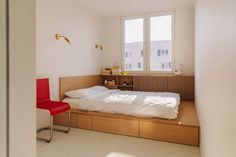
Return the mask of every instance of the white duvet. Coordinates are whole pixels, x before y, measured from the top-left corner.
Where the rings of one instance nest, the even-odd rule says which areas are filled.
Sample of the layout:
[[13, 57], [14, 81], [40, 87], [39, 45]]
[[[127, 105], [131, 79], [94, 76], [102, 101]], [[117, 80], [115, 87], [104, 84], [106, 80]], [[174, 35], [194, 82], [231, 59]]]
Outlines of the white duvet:
[[105, 91], [101, 91], [83, 98], [79, 99], [71, 98], [67, 98], [62, 101], [69, 103], [72, 109], [79, 109], [91, 111], [95, 111], [109, 113], [116, 113], [120, 114], [136, 116], [141, 117], [155, 117], [169, 119], [173, 119], [177, 118], [179, 103], [180, 105], [180, 98], [179, 94], [174, 93], [142, 92], [127, 91], [115, 90], [109, 90]]

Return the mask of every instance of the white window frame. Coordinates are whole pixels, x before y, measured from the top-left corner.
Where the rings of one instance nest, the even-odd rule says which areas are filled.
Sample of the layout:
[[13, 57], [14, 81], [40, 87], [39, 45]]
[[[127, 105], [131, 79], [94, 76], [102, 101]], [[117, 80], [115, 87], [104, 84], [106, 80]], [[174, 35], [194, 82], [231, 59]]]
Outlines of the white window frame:
[[144, 43], [143, 48], [143, 71], [130, 71], [130, 70], [127, 72], [132, 73], [143, 73], [147, 71], [146, 68], [147, 68], [146, 64], [148, 63], [146, 63], [147, 57], [147, 49], [146, 44], [147, 40], [146, 37], [147, 39], [146, 32], [147, 34], [146, 30], [147, 30], [146, 22], [147, 24], [146, 20], [147, 20], [146, 16], [130, 16], [128, 17], [122, 17], [122, 23], [121, 21], [122, 29], [122, 53], [121, 58], [122, 56], [121, 60], [122, 66], [121, 66], [123, 71], [125, 71], [124, 69], [126, 68], [124, 67], [125, 61], [125, 57], [124, 59], [125, 55], [124, 51], [125, 49], [125, 20], [138, 19], [142, 18], [143, 20], [143, 29], [144, 27], [143, 34], [143, 45]]
[[[144, 50], [143, 63], [143, 71], [127, 71], [130, 73], [147, 73], [152, 74], [150, 73], [159, 74], [172, 74], [174, 73], [175, 65], [175, 12], [173, 11], [167, 11], [165, 12], [161, 12], [153, 14], [149, 14], [138, 16], [134, 16], [122, 17], [121, 26], [122, 24], [122, 53], [121, 57], [122, 69], [124, 72], [125, 57], [124, 49], [125, 51], [125, 20], [135, 19], [142, 18], [144, 19], [143, 28], [144, 28], [143, 33], [144, 41], [143, 52]], [[171, 71], [151, 71], [150, 68], [150, 19], [151, 17], [160, 16], [164, 16], [166, 15], [171, 15], [172, 17], [172, 51], [171, 58], [172, 56], [171, 64], [172, 62]]]

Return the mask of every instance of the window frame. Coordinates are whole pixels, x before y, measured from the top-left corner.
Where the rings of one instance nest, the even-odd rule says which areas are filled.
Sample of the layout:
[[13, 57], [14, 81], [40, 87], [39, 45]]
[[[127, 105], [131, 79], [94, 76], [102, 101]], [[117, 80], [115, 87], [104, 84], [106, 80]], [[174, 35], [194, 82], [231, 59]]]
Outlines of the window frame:
[[[125, 57], [124, 59], [125, 55], [124, 51], [125, 49], [125, 21], [127, 20], [143, 18], [143, 35], [144, 39], [143, 44], [143, 70], [141, 71], [128, 71], [129, 73], [134, 74], [142, 73], [155, 74], [172, 74], [174, 73], [175, 65], [175, 11], [167, 11], [163, 12], [155, 13], [152, 14], [148, 14], [136, 16], [128, 16], [122, 17], [121, 21], [122, 29], [122, 48], [121, 61], [122, 65], [121, 67], [124, 72]], [[171, 71], [151, 71], [150, 66], [150, 32], [150, 21], [151, 17], [160, 16], [165, 16], [167, 15], [171, 15], [172, 17], [172, 32], [171, 36], [172, 38], [171, 43], [172, 41], [171, 65], [172, 63]]]
[[122, 65], [121, 67], [124, 72], [125, 70], [125, 66], [124, 68], [125, 62], [125, 52], [124, 54], [125, 48], [125, 20], [140, 19], [142, 18], [143, 20], [143, 30], [144, 28], [143, 33], [143, 70], [138, 71], [134, 71], [130, 70], [127, 72], [132, 73], [142, 73], [146, 72], [146, 68], [147, 68], [146, 64], [148, 63], [146, 63], [147, 57], [147, 49], [146, 45], [147, 39], [146, 35], [147, 31], [146, 33], [147, 27], [146, 29], [147, 25], [146, 27], [147, 20], [146, 16], [142, 15], [143, 16], [134, 16], [122, 17], [122, 23], [121, 21], [122, 29], [122, 53], [121, 58], [122, 56], [121, 61]]

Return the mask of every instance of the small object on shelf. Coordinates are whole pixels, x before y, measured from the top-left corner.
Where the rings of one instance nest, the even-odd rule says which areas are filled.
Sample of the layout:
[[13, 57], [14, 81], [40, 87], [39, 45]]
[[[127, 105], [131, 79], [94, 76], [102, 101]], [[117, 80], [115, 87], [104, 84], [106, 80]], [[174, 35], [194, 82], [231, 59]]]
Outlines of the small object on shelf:
[[104, 68], [102, 71], [102, 75], [111, 75], [111, 68]]
[[128, 75], [128, 72], [126, 71], [120, 73], [123, 75]]
[[106, 81], [105, 79], [104, 84], [107, 85], [108, 83], [107, 79]]
[[115, 85], [115, 80], [111, 80], [110, 82], [109, 80], [107, 84], [113, 86]]
[[112, 70], [112, 75], [120, 75], [121, 74], [121, 70], [120, 66], [113, 66], [111, 70]]
[[122, 85], [125, 86], [127, 85], [127, 82], [125, 81], [124, 80]]
[[178, 64], [175, 69], [174, 73], [177, 77], [178, 76], [182, 75], [183, 69], [183, 65], [182, 64]]

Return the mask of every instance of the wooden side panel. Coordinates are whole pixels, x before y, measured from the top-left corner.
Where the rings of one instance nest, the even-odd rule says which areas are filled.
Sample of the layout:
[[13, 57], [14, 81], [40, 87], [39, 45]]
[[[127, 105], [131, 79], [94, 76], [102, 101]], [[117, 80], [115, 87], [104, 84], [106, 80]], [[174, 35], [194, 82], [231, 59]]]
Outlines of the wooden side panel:
[[[71, 113], [71, 127], [78, 128], [86, 129], [91, 130], [92, 128], [92, 116], [88, 115], [81, 114], [75, 113]], [[63, 113], [58, 115], [54, 117], [54, 123], [57, 125], [61, 125], [66, 126], [68, 121], [68, 115], [67, 113]]]
[[134, 90], [139, 91], [157, 92], [166, 92], [167, 90], [167, 83], [168, 79], [167, 78], [169, 77], [161, 76], [134, 76]]
[[174, 125], [165, 124], [148, 122], [144, 122], [140, 121], [140, 137], [158, 140], [160, 140], [178, 143], [183, 144], [198, 146], [199, 144], [199, 128], [197, 127], [190, 127]]
[[107, 117], [93, 116], [93, 130], [105, 132], [107, 132], [119, 134], [133, 136], [138, 136], [139, 134], [139, 124], [137, 120], [131, 120], [123, 119], [113, 118]]
[[99, 75], [92, 75], [90, 76], [84, 76], [66, 77], [60, 78], [59, 83], [59, 92], [60, 100], [63, 100], [65, 97], [65, 92], [72, 90], [84, 88], [86, 88], [97, 85], [102, 85], [102, 77]]
[[175, 92], [180, 94], [182, 99], [184, 100], [188, 100], [193, 101], [194, 99], [194, 77], [192, 76], [178, 76], [174, 77], [168, 77], [168, 92]]

